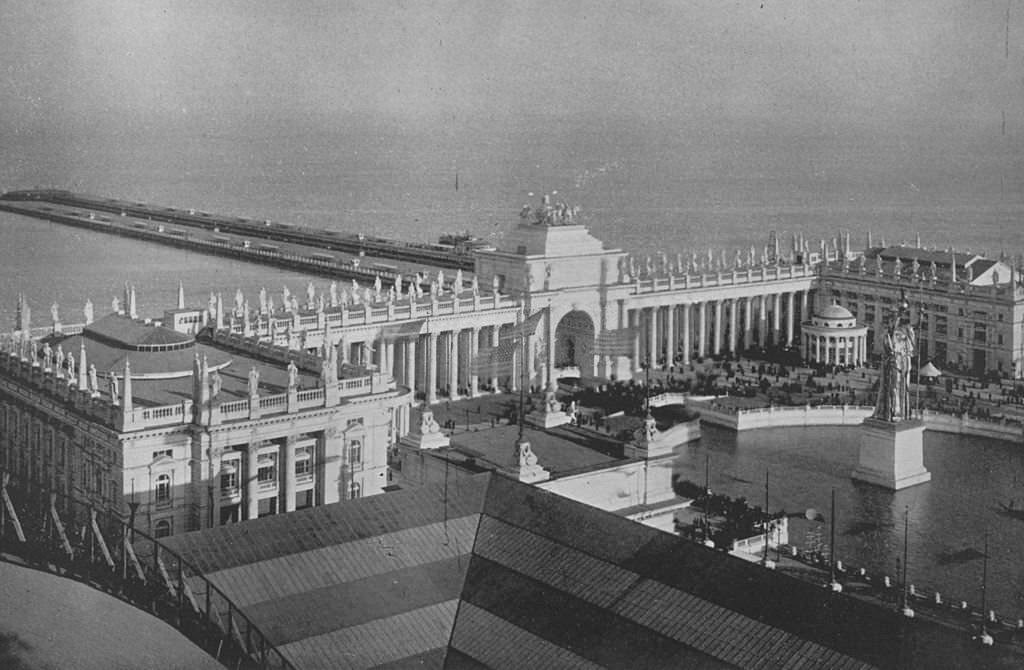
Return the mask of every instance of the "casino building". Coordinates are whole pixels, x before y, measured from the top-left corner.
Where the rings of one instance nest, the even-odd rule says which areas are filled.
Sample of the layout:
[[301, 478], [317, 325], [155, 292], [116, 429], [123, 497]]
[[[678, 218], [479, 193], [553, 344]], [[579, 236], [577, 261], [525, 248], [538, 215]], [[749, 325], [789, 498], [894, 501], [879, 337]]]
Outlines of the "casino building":
[[[159, 537], [378, 493], [387, 485], [387, 449], [407, 431], [410, 393], [381, 372], [338, 361], [331, 351], [326, 357], [285, 349], [206, 329], [197, 335], [133, 318], [130, 312], [115, 312], [79, 326], [20, 330], [4, 341], [0, 359], [0, 465], [15, 474], [128, 518], [134, 511], [136, 527]], [[165, 315], [164, 323], [193, 323], [201, 319], [201, 311], [179, 309]]]

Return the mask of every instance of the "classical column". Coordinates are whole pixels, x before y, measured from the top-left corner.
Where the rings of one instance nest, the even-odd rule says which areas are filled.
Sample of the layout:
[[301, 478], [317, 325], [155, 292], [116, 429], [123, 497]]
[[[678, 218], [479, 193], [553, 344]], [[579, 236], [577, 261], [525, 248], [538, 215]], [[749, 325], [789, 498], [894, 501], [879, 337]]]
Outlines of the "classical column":
[[737, 354], [737, 326], [738, 318], [737, 314], [738, 300], [734, 298], [730, 301], [729, 308], [729, 325], [728, 352], [731, 354]]
[[766, 348], [768, 343], [767, 308], [767, 297], [764, 293], [759, 296], [758, 314], [759, 328], [759, 346], [762, 348]]
[[[491, 325], [491, 348], [494, 349], [499, 346], [500, 329], [500, 325]], [[498, 392], [498, 379], [496, 374], [492, 374], [489, 383], [493, 392]]]
[[743, 308], [743, 318], [742, 322], [743, 326], [743, 349], [747, 350], [751, 348], [753, 331], [752, 330], [751, 307], [751, 297], [742, 298]]
[[479, 352], [479, 346], [480, 328], [475, 326], [470, 329], [469, 354], [469, 391], [471, 399], [479, 396], [479, 378], [474, 368]]
[[808, 313], [808, 297], [809, 291], [805, 290], [800, 292], [800, 321], [802, 322], [810, 320], [810, 316]]
[[406, 373], [404, 384], [413, 391], [414, 397], [417, 388], [416, 379], [416, 342], [419, 336], [412, 336], [404, 341], [404, 360]]
[[295, 512], [296, 504], [296, 482], [295, 465], [296, 459], [295, 448], [295, 439], [289, 436], [283, 446], [283, 480], [284, 512]]
[[438, 341], [438, 333], [430, 332], [427, 337], [425, 353], [426, 363], [427, 369], [425, 395], [427, 404], [433, 404], [437, 402], [437, 383], [438, 363], [437, 359], [438, 349], [437, 345]]
[[397, 376], [395, 354], [395, 343], [393, 339], [385, 340], [384, 350], [386, 361], [386, 367], [384, 371], [391, 376]]
[[637, 309], [633, 309], [628, 311], [628, 316], [633, 335], [633, 358], [632, 363], [634, 371], [639, 371], [641, 362], [640, 354], [641, 322], [640, 316], [641, 312]]
[[697, 318], [697, 353], [698, 357], [704, 357], [707, 353], [707, 341], [708, 337], [707, 328], [707, 301], [702, 301], [698, 303]]
[[447, 335], [448, 346], [447, 350], [448, 354], [448, 375], [449, 397], [452, 401], [459, 399], [458, 384], [459, 358], [459, 330], [450, 330]]
[[681, 305], [680, 327], [682, 337], [683, 361], [684, 366], [690, 364], [691, 354], [691, 306], [688, 302]]
[[675, 305], [669, 305], [666, 309], [666, 318], [665, 322], [666, 332], [666, 362], [668, 366], [674, 365], [674, 360], [677, 347], [675, 323], [676, 311]]
[[648, 344], [647, 359], [653, 370], [658, 367], [659, 350], [658, 343], [658, 307], [650, 307], [648, 310]]
[[245, 485], [246, 519], [254, 519], [258, 518], [258, 450], [256, 444], [250, 444], [246, 452], [246, 472]]
[[712, 304], [713, 326], [713, 343], [712, 352], [715, 356], [721, 353], [722, 337], [722, 300], [715, 300]]
[[772, 316], [772, 345], [779, 346], [781, 339], [781, 294], [777, 293], [772, 295], [772, 307], [773, 311]]
[[787, 293], [786, 322], [786, 346], [791, 347], [794, 340], [794, 307], [795, 303], [794, 294], [792, 291]]

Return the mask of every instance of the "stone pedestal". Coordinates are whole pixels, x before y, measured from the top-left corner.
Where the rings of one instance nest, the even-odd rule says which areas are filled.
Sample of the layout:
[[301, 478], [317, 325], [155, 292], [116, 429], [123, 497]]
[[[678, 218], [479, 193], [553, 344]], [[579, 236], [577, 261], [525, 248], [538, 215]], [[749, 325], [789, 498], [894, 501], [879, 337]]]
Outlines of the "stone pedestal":
[[401, 445], [417, 449], [436, 449], [450, 446], [450, 438], [442, 432], [428, 407], [424, 406], [421, 415], [421, 420], [418, 430], [412, 431], [400, 440]]
[[917, 418], [896, 422], [890, 422], [868, 417], [861, 426], [861, 440], [858, 466], [852, 474], [852, 478], [892, 490], [898, 490], [930, 481], [931, 473], [923, 467], [923, 422]]
[[418, 449], [436, 449], [450, 446], [450, 438], [442, 432], [431, 432], [423, 433], [416, 431], [405, 436], [399, 441], [402, 445]]
[[511, 466], [500, 469], [502, 473], [524, 483], [535, 483], [545, 481], [550, 478], [550, 472], [538, 464], [537, 457], [533, 452], [529, 442], [525, 440], [516, 444], [516, 455]]
[[540, 409], [527, 414], [525, 418], [526, 423], [539, 428], [546, 429], [570, 423], [571, 419], [570, 415], [563, 411], [548, 411], [545, 409]]

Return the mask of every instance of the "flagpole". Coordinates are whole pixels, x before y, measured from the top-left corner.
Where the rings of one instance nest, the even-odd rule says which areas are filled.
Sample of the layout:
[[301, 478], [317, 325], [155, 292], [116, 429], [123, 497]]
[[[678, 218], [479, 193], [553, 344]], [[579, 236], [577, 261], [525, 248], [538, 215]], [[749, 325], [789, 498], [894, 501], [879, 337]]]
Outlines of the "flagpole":
[[523, 330], [524, 316], [520, 312], [520, 336], [522, 340], [522, 353], [520, 363], [520, 378], [519, 409], [518, 424], [519, 424], [517, 444], [524, 442], [525, 382], [525, 376], [527, 348], [526, 343], [527, 339]]

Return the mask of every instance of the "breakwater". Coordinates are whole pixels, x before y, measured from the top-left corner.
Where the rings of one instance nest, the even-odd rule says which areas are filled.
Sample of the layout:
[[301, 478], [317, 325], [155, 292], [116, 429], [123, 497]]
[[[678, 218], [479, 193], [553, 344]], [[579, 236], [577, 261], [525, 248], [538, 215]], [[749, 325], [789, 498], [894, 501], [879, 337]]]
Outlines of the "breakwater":
[[186, 250], [238, 259], [326, 277], [372, 281], [380, 276], [382, 282], [389, 285], [409, 281], [395, 266], [382, 267], [378, 264], [341, 259], [314, 249], [293, 250], [267, 244], [253, 244], [238, 236], [205, 233], [200, 231], [192, 232], [157, 223], [117, 217], [99, 216], [92, 212], [67, 211], [41, 207], [36, 204], [0, 199], [0, 210], [15, 214], [161, 244]]
[[[242, 236], [255, 239], [312, 246], [322, 250], [425, 264], [436, 268], [472, 270], [474, 245], [473, 240], [463, 239], [453, 240], [453, 244], [429, 244], [387, 239], [362, 234], [304, 227], [285, 223], [212, 214], [194, 209], [181, 209], [99, 197], [59, 190], [17, 190], [3, 194], [0, 199], [6, 211], [42, 218], [48, 213], [44, 207], [18, 207], [12, 203], [28, 203], [48, 204], [66, 208], [87, 210], [95, 214], [113, 214], [116, 218], [129, 217], [201, 231]], [[108, 232], [120, 232], [120, 226], [112, 225], [105, 228]], [[113, 218], [109, 217], [107, 223], [114, 223]]]

